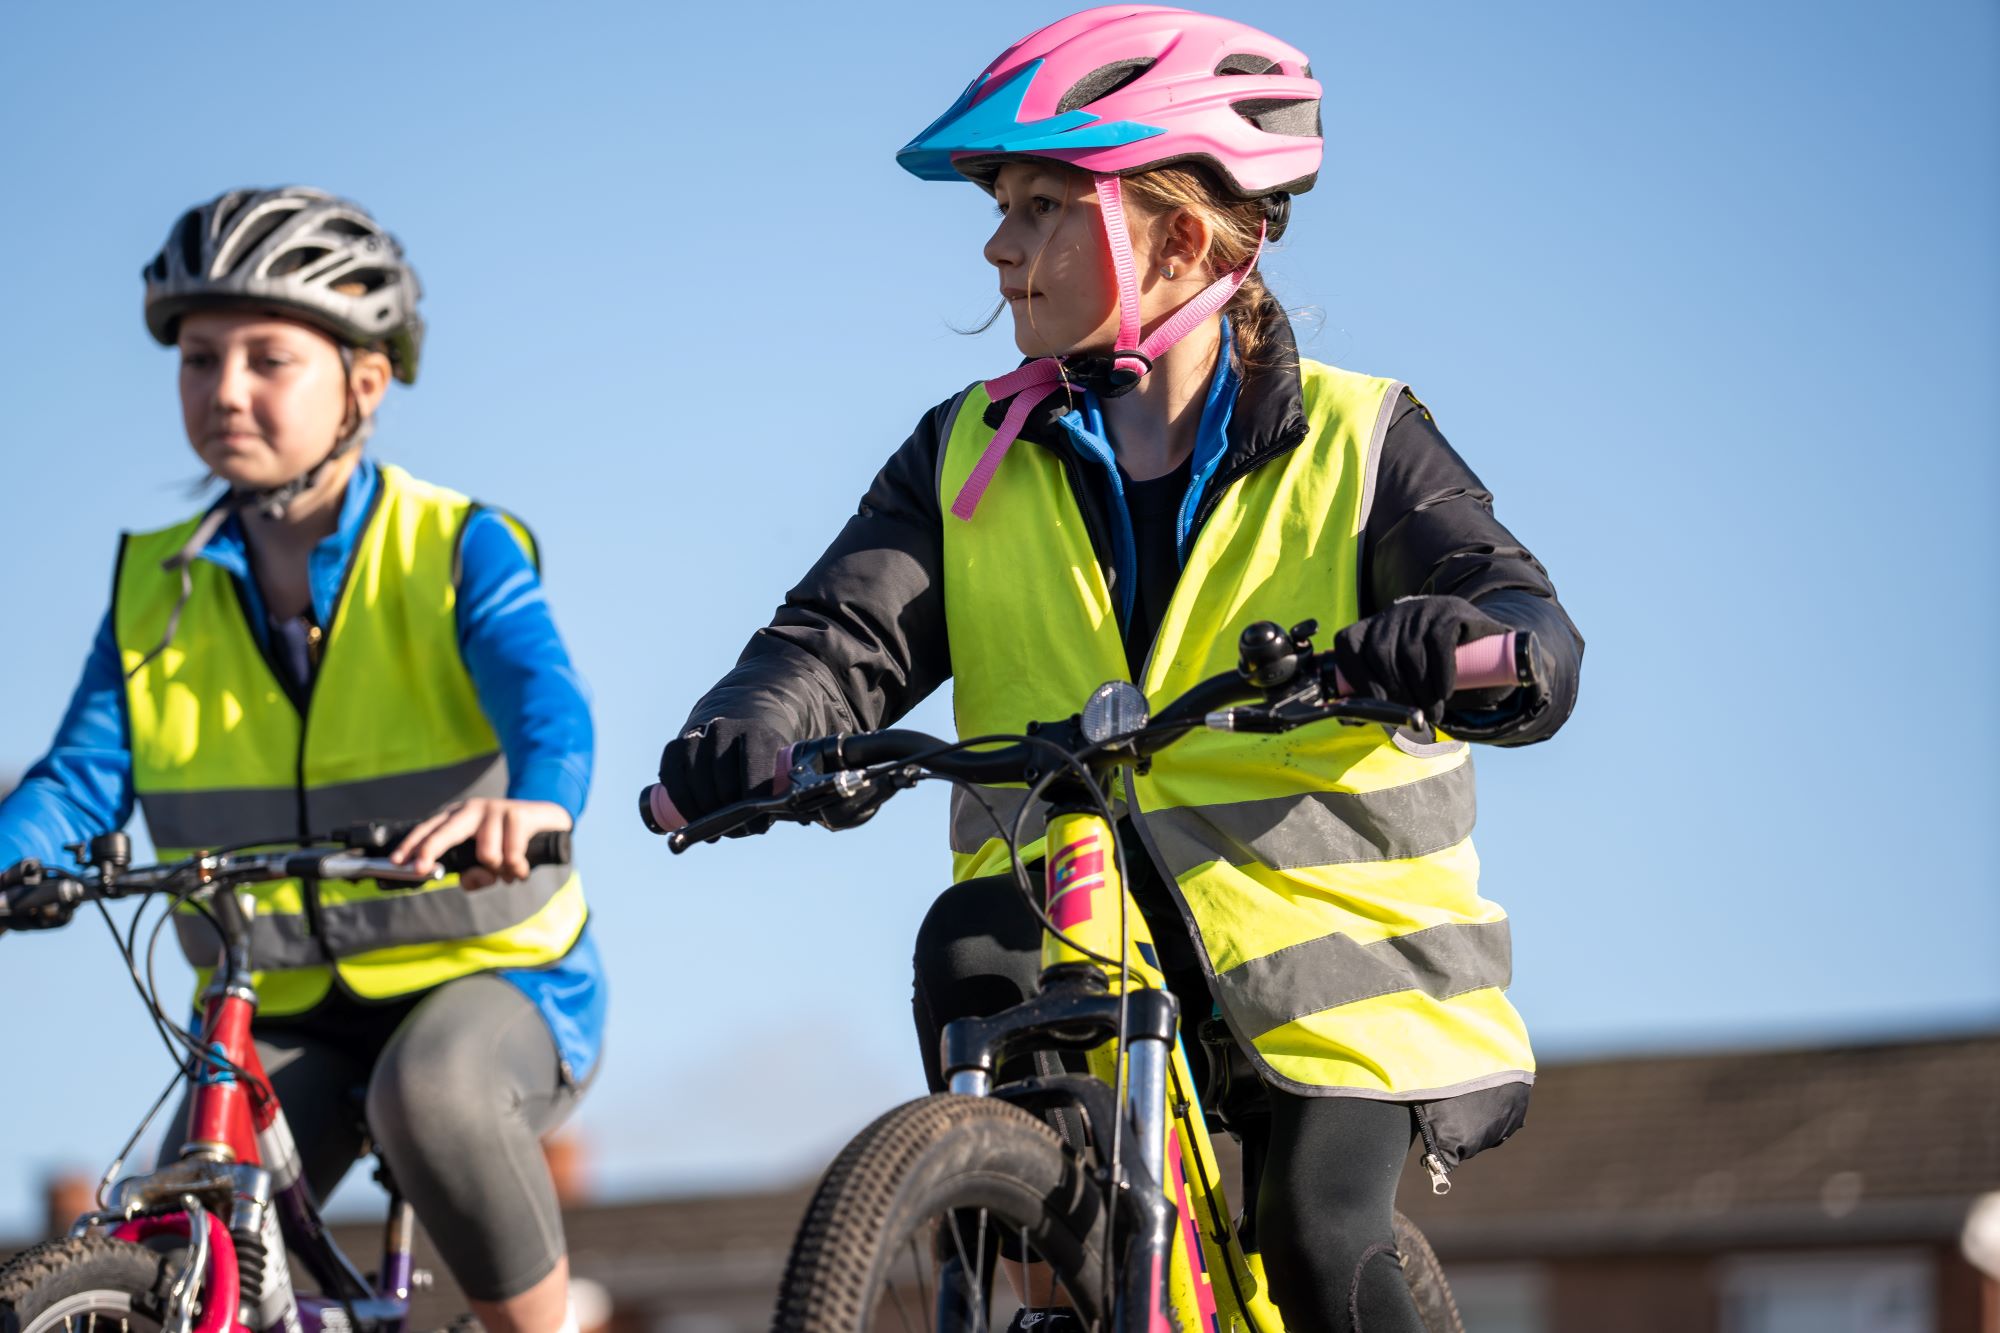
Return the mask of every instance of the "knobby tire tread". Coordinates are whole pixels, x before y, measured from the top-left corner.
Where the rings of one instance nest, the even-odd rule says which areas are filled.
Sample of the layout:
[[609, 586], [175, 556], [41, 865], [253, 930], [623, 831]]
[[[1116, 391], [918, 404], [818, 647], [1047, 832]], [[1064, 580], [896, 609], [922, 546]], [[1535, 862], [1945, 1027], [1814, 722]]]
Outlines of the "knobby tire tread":
[[1402, 1262], [1405, 1280], [1427, 1333], [1467, 1333], [1438, 1259], [1427, 1239], [1409, 1218], [1397, 1210], [1392, 1219], [1393, 1233]]
[[800, 1224], [781, 1284], [772, 1326], [773, 1333], [856, 1333], [863, 1328], [871, 1282], [904, 1238], [895, 1232], [904, 1188], [915, 1168], [954, 1135], [989, 1134], [998, 1146], [1003, 1134], [1059, 1159], [1067, 1156], [1062, 1141], [1049, 1125], [1026, 1111], [998, 1099], [939, 1094], [908, 1103], [886, 1113], [858, 1134], [828, 1168]]
[[0, 1267], [0, 1333], [18, 1333], [48, 1306], [65, 1297], [87, 1290], [113, 1290], [132, 1296], [135, 1310], [157, 1321], [173, 1278], [174, 1262], [168, 1253], [94, 1233], [46, 1241], [19, 1253]]

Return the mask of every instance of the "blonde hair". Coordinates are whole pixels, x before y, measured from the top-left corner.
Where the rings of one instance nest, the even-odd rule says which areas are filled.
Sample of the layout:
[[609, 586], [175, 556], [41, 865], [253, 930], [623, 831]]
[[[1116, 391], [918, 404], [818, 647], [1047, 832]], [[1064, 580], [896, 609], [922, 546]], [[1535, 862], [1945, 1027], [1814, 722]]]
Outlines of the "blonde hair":
[[[1224, 194], [1207, 168], [1191, 164], [1156, 168], [1123, 178], [1124, 195], [1147, 210], [1163, 216], [1182, 209], [1201, 217], [1211, 226], [1211, 247], [1203, 259], [1212, 277], [1219, 277], [1245, 263], [1257, 249], [1260, 229], [1267, 227], [1266, 244], [1276, 242], [1285, 230], [1284, 210], [1269, 210], [1264, 199], [1242, 200]], [[1274, 368], [1278, 335], [1288, 318], [1255, 269], [1221, 312], [1230, 319], [1237, 370], [1243, 374]]]

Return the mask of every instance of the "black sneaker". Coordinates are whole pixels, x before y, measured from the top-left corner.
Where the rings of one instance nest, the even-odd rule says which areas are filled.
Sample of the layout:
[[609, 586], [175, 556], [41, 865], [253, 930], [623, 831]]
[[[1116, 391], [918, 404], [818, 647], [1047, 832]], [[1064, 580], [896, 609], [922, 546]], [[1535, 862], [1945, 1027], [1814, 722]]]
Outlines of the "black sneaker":
[[1006, 1333], [1089, 1333], [1085, 1320], [1072, 1309], [1064, 1308], [1033, 1310], [1024, 1308], [1018, 1311], [1007, 1328]]

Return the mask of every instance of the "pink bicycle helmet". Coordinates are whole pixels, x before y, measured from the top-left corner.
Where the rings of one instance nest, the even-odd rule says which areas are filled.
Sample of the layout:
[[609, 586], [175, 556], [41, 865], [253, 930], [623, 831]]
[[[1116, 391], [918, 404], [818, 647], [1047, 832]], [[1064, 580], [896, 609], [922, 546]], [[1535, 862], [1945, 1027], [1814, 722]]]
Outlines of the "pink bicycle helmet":
[[951, 108], [898, 153], [899, 164], [924, 179], [982, 178], [1006, 155], [1046, 156], [1095, 173], [1121, 175], [1186, 161], [1206, 164], [1241, 198], [1310, 190], [1321, 164], [1320, 83], [1312, 78], [1305, 54], [1266, 33], [1234, 20], [1164, 6], [1114, 5], [1087, 10], [1055, 22], [1012, 45], [979, 74]]
[[986, 187], [1002, 162], [1016, 156], [1048, 157], [1092, 173], [1118, 285], [1121, 327], [1109, 358], [1042, 358], [985, 384], [994, 402], [1012, 398], [1001, 426], [951, 508], [968, 521], [1029, 412], [1065, 381], [1082, 381], [1109, 395], [1129, 390], [1163, 352], [1228, 303], [1254, 268], [1258, 254], [1217, 280], [1142, 341], [1137, 284], [1119, 177], [1173, 164], [1203, 164], [1239, 199], [1265, 199], [1272, 218], [1281, 218], [1290, 196], [1312, 188], [1322, 159], [1318, 84], [1302, 52], [1256, 29], [1229, 19], [1159, 5], [1111, 5], [1083, 11], [1041, 29], [1009, 47], [977, 76], [950, 108], [897, 154], [899, 163], [921, 179], [970, 179]]

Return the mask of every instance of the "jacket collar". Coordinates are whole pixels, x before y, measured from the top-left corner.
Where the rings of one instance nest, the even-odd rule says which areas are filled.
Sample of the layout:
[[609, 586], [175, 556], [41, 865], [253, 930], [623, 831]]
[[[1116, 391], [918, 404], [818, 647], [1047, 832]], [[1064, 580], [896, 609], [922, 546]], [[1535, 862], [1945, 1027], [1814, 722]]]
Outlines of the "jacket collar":
[[[330, 627], [350, 558], [375, 507], [374, 500], [382, 484], [379, 466], [364, 452], [349, 480], [335, 531], [319, 543], [309, 556], [308, 571], [315, 622]], [[248, 593], [261, 621], [263, 610], [255, 579], [251, 575], [246, 536], [240, 514], [231, 514], [198, 557], [229, 572]], [[209, 513], [227, 503], [226, 495], [210, 507]]]
[[[1235, 476], [1289, 450], [1305, 438], [1306, 427], [1297, 348], [1289, 320], [1280, 320], [1272, 332], [1262, 365], [1243, 379], [1228, 427], [1228, 448], [1215, 473], [1220, 476]], [[1083, 389], [1065, 384], [1033, 410], [1019, 437], [1061, 452], [1073, 447], [1060, 419], [1084, 406]], [[985, 425], [997, 430], [1005, 414], [1007, 400], [991, 403], [984, 413]]]

